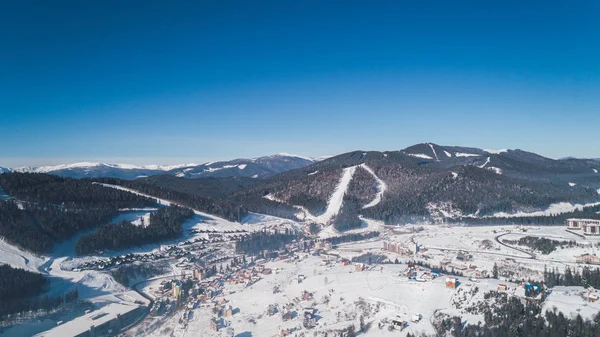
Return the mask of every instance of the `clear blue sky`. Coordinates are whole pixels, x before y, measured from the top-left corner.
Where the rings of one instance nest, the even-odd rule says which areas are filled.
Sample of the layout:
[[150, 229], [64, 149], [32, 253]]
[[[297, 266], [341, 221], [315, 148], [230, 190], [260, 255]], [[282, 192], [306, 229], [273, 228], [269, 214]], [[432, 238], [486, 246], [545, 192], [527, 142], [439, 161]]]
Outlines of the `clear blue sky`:
[[395, 150], [421, 142], [489, 148], [521, 148], [552, 157], [572, 155], [600, 158], [600, 1], [280, 1], [57, 1], [1, 1], [0, 11], [0, 166], [50, 164], [86, 160], [113, 161], [137, 164], [195, 162], [287, 152], [310, 156], [334, 154], [352, 150]]

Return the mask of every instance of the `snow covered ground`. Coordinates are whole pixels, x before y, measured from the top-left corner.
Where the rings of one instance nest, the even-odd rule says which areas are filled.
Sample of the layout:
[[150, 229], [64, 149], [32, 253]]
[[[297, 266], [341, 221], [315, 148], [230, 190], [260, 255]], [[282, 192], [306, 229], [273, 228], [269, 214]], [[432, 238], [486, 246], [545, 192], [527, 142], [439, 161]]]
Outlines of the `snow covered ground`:
[[[304, 332], [310, 336], [316, 331], [329, 331], [354, 325], [358, 329], [362, 317], [365, 324], [371, 327], [360, 336], [404, 336], [408, 333], [434, 333], [432, 322], [435, 311], [440, 310], [444, 313], [454, 315], [462, 313], [453, 303], [461, 296], [473, 301], [483, 299], [483, 293], [497, 288], [498, 280], [482, 280], [475, 284], [466, 278], [459, 278], [461, 284], [458, 289], [446, 288], [444, 276], [427, 282], [412, 281], [402, 274], [408, 267], [404, 264], [378, 266], [368, 271], [356, 271], [354, 265], [343, 266], [334, 262], [324, 265], [320, 257], [309, 256], [298, 262], [275, 261], [266, 263], [266, 267], [277, 271], [247, 288], [240, 285], [226, 285], [223, 298], [234, 310], [233, 316], [224, 318], [228, 327], [233, 329], [236, 336], [275, 336], [279, 329], [290, 329], [297, 333]], [[174, 337], [180, 337], [200, 333], [206, 337], [222, 336], [221, 332], [211, 331], [208, 321], [214, 316], [209, 305], [194, 310], [193, 317], [185, 329], [178, 323], [179, 315], [163, 324], [160, 329], [148, 336], [163, 336], [165, 331], [174, 332]], [[410, 322], [405, 331], [389, 331], [387, 327], [380, 329], [377, 325], [382, 321], [401, 320], [408, 321], [417, 314], [423, 318], [418, 322]], [[317, 324], [311, 331], [302, 327], [303, 314], [305, 310], [316, 310]], [[294, 318], [288, 321], [282, 320], [282, 314], [288, 311], [285, 306], [301, 296], [303, 291], [308, 291], [313, 296], [307, 300], [300, 300], [289, 310], [294, 312]], [[484, 319], [481, 315], [468, 315], [468, 322], [473, 325]], [[278, 312], [270, 317], [267, 312], [270, 305], [278, 307]], [[467, 296], [474, 285], [479, 288], [478, 294]], [[298, 282], [298, 275], [306, 277], [302, 282]], [[516, 290], [517, 285], [509, 284]], [[277, 288], [279, 292], [272, 292]]]
[[434, 159], [430, 156], [425, 154], [415, 154], [407, 153], [409, 156], [425, 159], [433, 160]]
[[13, 245], [12, 245], [1, 239], [0, 240], [0, 264], [7, 264], [17, 268], [20, 268], [31, 271], [36, 271], [44, 262], [44, 258], [35, 255], [29, 252], [24, 251]]
[[600, 202], [597, 202], [585, 204], [574, 204], [566, 202], [561, 202], [559, 203], [551, 204], [546, 210], [530, 212], [521, 212], [511, 213], [501, 212], [495, 213], [490, 216], [484, 216], [487, 217], [516, 217], [539, 216], [548, 216], [552, 215], [572, 212], [577, 210], [581, 210], [585, 207], [588, 207], [600, 205]]
[[543, 307], [542, 311], [550, 310], [551, 311], [555, 308], [559, 311], [564, 313], [567, 317], [574, 318], [579, 314], [581, 315], [583, 319], [593, 319], [598, 312], [600, 312], [600, 303], [596, 302], [589, 302], [583, 298], [582, 293], [585, 289], [582, 287], [571, 287], [557, 286], [552, 289], [552, 293], [548, 296]]

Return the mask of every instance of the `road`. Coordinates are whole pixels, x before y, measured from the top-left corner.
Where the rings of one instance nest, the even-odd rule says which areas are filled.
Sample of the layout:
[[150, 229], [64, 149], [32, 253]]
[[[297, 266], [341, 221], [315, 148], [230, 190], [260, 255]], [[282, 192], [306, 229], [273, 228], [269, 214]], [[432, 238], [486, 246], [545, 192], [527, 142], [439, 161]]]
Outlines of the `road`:
[[138, 282], [131, 286], [131, 289], [149, 301], [148, 308], [138, 320], [138, 321], [131, 325], [123, 329], [120, 333], [120, 335], [124, 335], [133, 328], [137, 326], [142, 322], [143, 322], [148, 315], [151, 309], [154, 304], [154, 299], [149, 295], [137, 288], [143, 284], [157, 280], [164, 279], [172, 279], [176, 277], [172, 275], [168, 275], [164, 276], [156, 277], [152, 278]]
[[497, 243], [508, 248], [521, 252], [530, 256], [529, 258], [534, 260], [537, 259], [535, 254], [531, 253], [519, 248], [516, 248], [512, 246], [502, 243], [500, 240], [501, 237], [510, 234], [514, 234], [512, 233], [505, 233], [500, 235], [499, 235], [494, 238]]

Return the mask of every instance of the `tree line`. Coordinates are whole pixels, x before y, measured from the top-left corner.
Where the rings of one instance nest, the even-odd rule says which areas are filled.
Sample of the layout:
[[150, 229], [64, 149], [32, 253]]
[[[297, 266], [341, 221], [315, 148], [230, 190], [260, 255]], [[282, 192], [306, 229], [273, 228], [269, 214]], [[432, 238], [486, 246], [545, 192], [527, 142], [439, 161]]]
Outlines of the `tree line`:
[[538, 251], [542, 253], [547, 255], [556, 250], [557, 247], [571, 247], [576, 246], [576, 241], [562, 241], [554, 240], [542, 237], [527, 236], [521, 238], [517, 241], [518, 245], [525, 246]]
[[568, 265], [565, 269], [564, 273], [560, 273], [558, 269], [556, 268], [550, 270], [544, 269], [544, 282], [548, 287], [561, 286], [578, 286], [600, 288], [600, 268], [591, 268], [587, 266], [583, 267], [581, 271], [573, 270]]
[[350, 197], [344, 196], [343, 204], [338, 214], [334, 218], [332, 223], [333, 223], [334, 228], [341, 232], [353, 229], [360, 228], [364, 222], [359, 218], [362, 207], [356, 199]]
[[71, 237], [81, 231], [96, 227], [107, 223], [118, 214], [120, 208], [128, 208], [143, 207], [155, 205], [154, 200], [123, 191], [105, 187], [86, 181], [65, 178], [44, 174], [22, 173], [5, 173], [0, 175], [0, 186], [15, 200], [5, 201], [0, 201], [0, 236], [4, 237], [8, 242], [36, 253], [47, 253], [51, 251], [54, 244]]
[[127, 221], [123, 221], [117, 224], [108, 224], [101, 227], [94, 233], [80, 237], [77, 241], [75, 247], [76, 252], [81, 255], [88, 254], [106, 249], [115, 250], [123, 249], [161, 241], [166, 239], [175, 238], [181, 235], [183, 231], [182, 226], [183, 223], [194, 216], [194, 212], [186, 208], [175, 206], [161, 208], [151, 215], [147, 226], [137, 226]]
[[287, 228], [284, 233], [270, 233], [266, 231], [256, 232], [242, 238], [236, 242], [235, 247], [237, 253], [251, 255], [255, 255], [263, 252], [264, 251], [277, 251], [283, 249], [288, 244], [298, 237], [292, 233]]
[[48, 296], [38, 297], [44, 290], [50, 282], [43, 275], [18, 268], [14, 268], [8, 265], [0, 265], [0, 321], [10, 315], [26, 311], [43, 310], [47, 311], [55, 308], [65, 303], [76, 301], [78, 297], [77, 289], [62, 296], [52, 298]]

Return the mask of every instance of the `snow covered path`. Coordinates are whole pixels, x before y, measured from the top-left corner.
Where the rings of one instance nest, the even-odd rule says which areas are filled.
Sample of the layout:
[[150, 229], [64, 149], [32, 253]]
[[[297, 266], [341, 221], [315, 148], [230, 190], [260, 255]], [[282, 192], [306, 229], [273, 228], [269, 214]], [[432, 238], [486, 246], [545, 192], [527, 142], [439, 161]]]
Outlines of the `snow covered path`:
[[484, 168], [489, 162], [490, 164], [490, 157], [487, 157], [486, 162], [483, 164], [477, 167], [479, 167], [480, 168]]
[[370, 167], [363, 163], [360, 166], [372, 175], [376, 180], [378, 184], [378, 192], [375, 198], [371, 202], [364, 206], [363, 205], [363, 209], [375, 206], [375, 205], [379, 204], [387, 187], [385, 183], [378, 177]]
[[342, 176], [338, 185], [335, 190], [330, 199], [325, 213], [317, 217], [316, 218], [318, 222], [324, 224], [337, 214], [338, 214], [343, 202], [343, 198], [348, 188], [350, 182], [356, 169], [356, 166], [344, 168]]
[[428, 144], [432, 150], [435, 157], [436, 161], [440, 161], [435, 150], [433, 145], [432, 144]]

